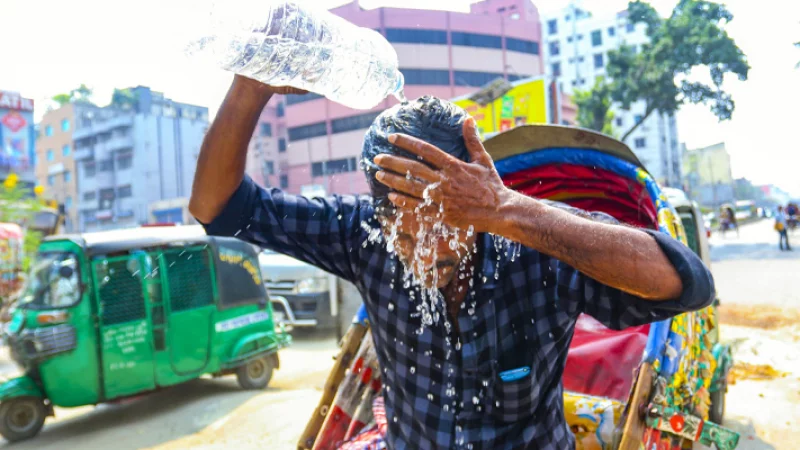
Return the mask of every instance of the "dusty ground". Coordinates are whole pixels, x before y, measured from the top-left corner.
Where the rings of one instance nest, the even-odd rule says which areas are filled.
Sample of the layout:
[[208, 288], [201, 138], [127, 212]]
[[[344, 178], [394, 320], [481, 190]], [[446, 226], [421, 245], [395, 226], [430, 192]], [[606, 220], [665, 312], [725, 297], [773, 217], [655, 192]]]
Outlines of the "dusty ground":
[[[318, 399], [336, 349], [333, 338], [300, 337], [292, 347], [281, 353], [282, 367], [267, 390], [258, 392], [240, 390], [234, 378], [203, 379], [121, 404], [58, 410], [56, 420], [49, 420], [41, 434], [33, 440], [8, 447], [21, 450], [106, 449], [120, 450], [141, 448], [171, 450], [190, 448], [205, 449], [292, 449]], [[800, 429], [794, 425], [800, 414], [800, 290], [800, 253], [779, 253], [769, 221], [743, 227], [740, 237], [712, 238], [713, 270], [723, 304], [720, 312], [723, 338], [735, 343], [736, 376], [727, 396], [726, 425], [742, 433], [741, 450], [796, 449], [800, 440]], [[14, 369], [0, 353], [0, 373]], [[795, 238], [800, 249], [799, 233]]]

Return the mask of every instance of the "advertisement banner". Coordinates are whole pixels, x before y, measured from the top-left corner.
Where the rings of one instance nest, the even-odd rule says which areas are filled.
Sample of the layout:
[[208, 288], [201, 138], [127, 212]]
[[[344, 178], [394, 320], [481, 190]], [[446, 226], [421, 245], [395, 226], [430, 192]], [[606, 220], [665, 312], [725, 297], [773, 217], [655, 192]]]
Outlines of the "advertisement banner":
[[532, 80], [515, 83], [515, 86], [501, 97], [484, 106], [466, 97], [457, 98], [452, 101], [466, 110], [476, 121], [479, 131], [483, 135], [488, 133], [501, 132], [520, 125], [540, 123], [548, 123], [547, 100], [547, 92], [545, 80], [540, 78]]

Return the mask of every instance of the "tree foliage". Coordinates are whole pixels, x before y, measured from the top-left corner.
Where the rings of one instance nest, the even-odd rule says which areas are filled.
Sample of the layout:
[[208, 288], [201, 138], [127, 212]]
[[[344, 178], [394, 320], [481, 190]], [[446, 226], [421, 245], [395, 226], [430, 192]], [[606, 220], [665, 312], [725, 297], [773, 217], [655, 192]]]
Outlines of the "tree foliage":
[[[622, 109], [629, 110], [634, 102], [642, 100], [646, 103], [643, 118], [622, 134], [623, 141], [653, 112], [672, 114], [684, 103], [706, 104], [720, 120], [729, 120], [736, 106], [731, 96], [721, 88], [726, 74], [733, 74], [746, 81], [749, 69], [745, 55], [723, 28], [734, 16], [722, 5], [714, 2], [701, 0], [680, 0], [668, 18], [662, 18], [649, 3], [637, 0], [630, 2], [628, 7], [629, 21], [634, 24], [643, 23], [650, 41], [637, 52], [634, 47], [624, 46], [609, 53], [606, 70], [611, 81], [594, 87], [598, 96], [608, 91], [612, 100], [619, 103]], [[696, 67], [707, 67], [711, 83], [687, 80]], [[604, 123], [599, 117], [587, 123]]]
[[[37, 198], [31, 198], [28, 188], [19, 185], [17, 175], [12, 173], [6, 179], [0, 187], [0, 222], [21, 224], [24, 228], [32, 222], [36, 213], [42, 209], [42, 204], [38, 197], [42, 192], [40, 187], [35, 188]], [[38, 232], [29, 229], [25, 231], [23, 247], [24, 251], [22, 270], [27, 270], [38, 248], [41, 238]]]
[[129, 88], [123, 89], [119, 89], [115, 88], [113, 92], [111, 102], [111, 106], [113, 106], [125, 110], [134, 109], [137, 101], [135, 93]]
[[582, 127], [599, 131], [608, 135], [613, 135], [613, 127], [612, 123], [614, 115], [611, 109], [612, 104], [611, 97], [610, 86], [603, 78], [598, 78], [593, 88], [587, 91], [575, 91], [573, 98], [578, 108], [577, 122]]
[[93, 90], [82, 83], [79, 87], [72, 90], [68, 93], [64, 93], [58, 94], [52, 97], [52, 100], [60, 106], [63, 106], [70, 103], [83, 103], [90, 104], [92, 103], [91, 99], [93, 94]]

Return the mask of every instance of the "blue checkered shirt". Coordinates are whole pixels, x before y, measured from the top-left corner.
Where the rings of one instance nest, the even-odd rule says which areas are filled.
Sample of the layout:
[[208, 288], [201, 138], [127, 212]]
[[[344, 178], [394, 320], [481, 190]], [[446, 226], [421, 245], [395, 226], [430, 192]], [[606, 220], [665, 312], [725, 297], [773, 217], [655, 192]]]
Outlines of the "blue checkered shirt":
[[[388, 424], [388, 446], [395, 449], [573, 449], [576, 442], [565, 421], [561, 378], [578, 314], [586, 312], [613, 330], [655, 321], [709, 305], [714, 297], [711, 275], [699, 259], [682, 244], [657, 232], [651, 232], [682, 278], [685, 290], [679, 299], [661, 302], [647, 301], [603, 285], [563, 263], [533, 249], [496, 246], [491, 235], [479, 235], [473, 288], [458, 316], [458, 335], [454, 327], [445, 327], [443, 321], [423, 327], [416, 306], [421, 296], [404, 287], [403, 270], [395, 255], [388, 252], [383, 244], [369, 242], [369, 232], [378, 229], [370, 197], [336, 196], [325, 199], [289, 195], [277, 189], [265, 190], [246, 177], [217, 219], [205, 227], [210, 234], [235, 236], [260, 246], [308, 262], [357, 285], [366, 305], [383, 378]], [[531, 368], [529, 375], [514, 381], [503, 382], [499, 373], [521, 367]], [[446, 317], [445, 307], [439, 306], [440, 317]]]

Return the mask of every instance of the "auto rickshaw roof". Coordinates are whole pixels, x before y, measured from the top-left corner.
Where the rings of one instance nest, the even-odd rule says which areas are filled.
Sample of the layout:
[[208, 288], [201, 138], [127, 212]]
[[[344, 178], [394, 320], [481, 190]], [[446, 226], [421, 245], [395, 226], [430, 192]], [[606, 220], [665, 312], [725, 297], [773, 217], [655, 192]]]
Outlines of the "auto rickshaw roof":
[[485, 148], [495, 161], [526, 153], [555, 148], [566, 149], [587, 149], [594, 150], [620, 158], [646, 170], [644, 166], [626, 144], [606, 135], [591, 130], [574, 127], [546, 124], [530, 124], [520, 126], [497, 134], [488, 139], [484, 143]]
[[43, 242], [51, 242], [69, 240], [81, 246], [91, 255], [115, 253], [133, 249], [155, 247], [164, 245], [212, 243], [214, 238], [206, 234], [202, 226], [195, 225], [187, 226], [144, 227], [87, 233], [58, 235], [45, 238]]

